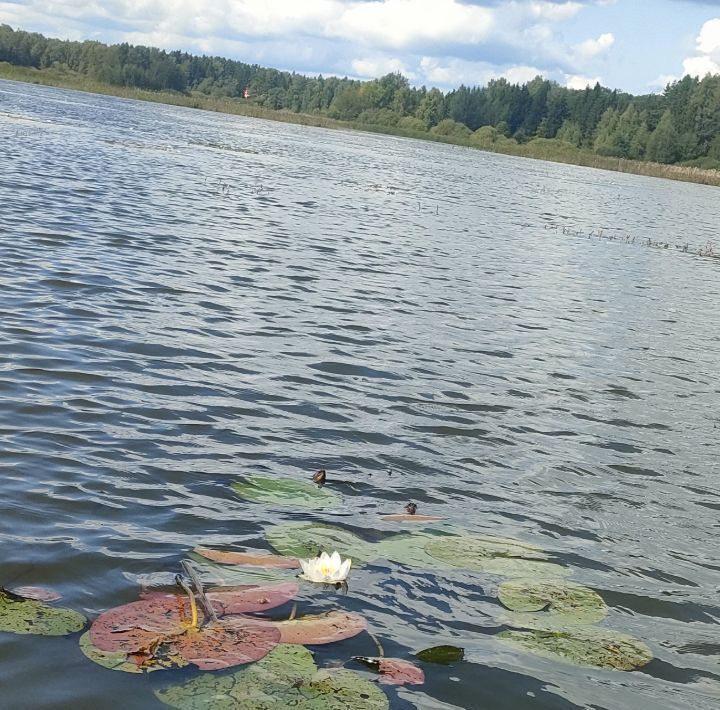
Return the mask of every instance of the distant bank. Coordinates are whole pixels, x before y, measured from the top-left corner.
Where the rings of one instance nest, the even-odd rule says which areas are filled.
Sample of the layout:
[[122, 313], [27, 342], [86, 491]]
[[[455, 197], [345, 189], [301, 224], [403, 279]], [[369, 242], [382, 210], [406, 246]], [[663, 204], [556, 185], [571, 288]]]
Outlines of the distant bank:
[[504, 139], [489, 126], [485, 135], [447, 136], [397, 127], [334, 119], [319, 115], [267, 109], [242, 99], [216, 98], [198, 93], [186, 94], [168, 91], [152, 91], [98, 82], [76, 73], [51, 69], [37, 69], [0, 62], [0, 79], [37, 84], [152, 102], [303, 125], [336, 129], [347, 129], [384, 134], [458, 145], [485, 151], [594, 168], [709, 185], [720, 186], [720, 171], [601, 156], [557, 139], [536, 138], [521, 144]]

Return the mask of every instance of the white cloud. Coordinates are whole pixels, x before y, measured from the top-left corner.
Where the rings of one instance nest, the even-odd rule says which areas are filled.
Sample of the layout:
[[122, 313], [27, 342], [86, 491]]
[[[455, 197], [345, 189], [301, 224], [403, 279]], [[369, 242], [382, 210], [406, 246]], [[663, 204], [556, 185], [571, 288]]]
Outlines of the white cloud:
[[398, 58], [381, 56], [371, 56], [353, 59], [351, 65], [355, 75], [364, 78], [376, 78], [394, 72], [399, 72], [412, 81], [415, 77], [415, 73], [409, 70], [404, 62]]
[[426, 42], [476, 43], [487, 39], [493, 26], [493, 11], [487, 8], [463, 4], [454, 0], [376, 0], [368, 2], [352, 2], [347, 4], [337, 16], [327, 23], [324, 31], [326, 35], [390, 47], [403, 47]]
[[708, 74], [720, 74], [720, 63], [714, 60], [710, 56], [702, 55], [688, 58], [683, 61], [683, 74], [702, 78]]
[[569, 20], [576, 16], [583, 8], [583, 3], [569, 1], [564, 3], [542, 2], [530, 2], [529, 5], [530, 12], [537, 18], [554, 22]]
[[596, 39], [588, 39], [574, 47], [575, 52], [578, 57], [584, 60], [595, 58], [608, 52], [615, 42], [615, 36], [611, 33], [603, 33]]
[[648, 87], [654, 88], [663, 91], [667, 85], [678, 80], [680, 78], [671, 74], [661, 74], [652, 81], [648, 83]]
[[588, 87], [592, 88], [597, 83], [602, 83], [601, 78], [599, 77], [588, 77], [580, 75], [567, 75], [565, 78], [567, 88], [579, 90], [583, 90]]
[[418, 70], [418, 74], [423, 77], [426, 83], [443, 87], [456, 86], [460, 84], [471, 85], [483, 85], [494, 79], [505, 78], [511, 83], [524, 83], [531, 80], [536, 76], [546, 74], [542, 70], [534, 66], [516, 65], [500, 68], [485, 62], [476, 62], [452, 58], [446, 58], [440, 59], [426, 56], [421, 59]]
[[715, 18], [704, 23], [696, 39], [697, 52], [695, 56], [687, 57], [683, 62], [683, 74], [701, 78], [708, 74], [720, 74], [720, 18]]
[[212, 0], [68, 0], [0, 0], [0, 20], [21, 28], [74, 39], [91, 38], [111, 42], [128, 42], [232, 57], [269, 66], [307, 72], [372, 77], [399, 70], [414, 81], [450, 87], [460, 83], [481, 84], [503, 75], [511, 82], [524, 82], [539, 74], [554, 78], [595, 71], [591, 63], [612, 48], [615, 36], [608, 32], [572, 47], [562, 39], [560, 25], [577, 17], [589, 2], [538, 0], [499, 0], [483, 3], [460, 0]]
[[697, 38], [697, 47], [699, 52], [710, 55], [720, 52], [720, 18], [716, 18], [705, 22]]

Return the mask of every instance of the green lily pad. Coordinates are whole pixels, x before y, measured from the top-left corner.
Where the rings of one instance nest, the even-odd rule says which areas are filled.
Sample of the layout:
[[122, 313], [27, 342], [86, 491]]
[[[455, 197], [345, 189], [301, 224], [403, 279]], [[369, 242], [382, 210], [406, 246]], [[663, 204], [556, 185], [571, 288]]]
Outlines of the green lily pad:
[[85, 626], [86, 620], [83, 615], [71, 609], [59, 607], [53, 607], [41, 601], [27, 599], [0, 589], [0, 631], [19, 634], [30, 634], [48, 636], [62, 636], [81, 631]]
[[415, 654], [418, 659], [424, 662], [429, 662], [437, 664], [446, 665], [457, 662], [462, 661], [464, 657], [465, 652], [463, 648], [447, 645], [443, 645], [425, 649]]
[[271, 504], [277, 504], [288, 507], [303, 508], [323, 508], [338, 505], [341, 499], [337, 495], [314, 483], [287, 478], [251, 476], [244, 481], [231, 484], [234, 491], [242, 498], [248, 501]]
[[449, 570], [456, 568], [452, 565], [442, 562], [428, 554], [425, 546], [432, 540], [437, 539], [437, 536], [421, 533], [415, 534], [401, 534], [385, 538], [375, 545], [376, 557], [382, 558], [408, 566], [431, 570]]
[[[80, 648], [82, 652], [88, 659], [101, 666], [108, 669], [130, 673], [138, 673], [151, 672], [157, 670], [161, 670], [167, 666], [161, 664], [140, 666], [136, 663], [127, 660], [127, 653], [120, 651], [104, 651], [93, 645], [90, 637], [90, 633], [86, 632], [80, 637], [79, 642]], [[186, 665], [188, 664], [177, 658], [171, 667], [176, 667], [181, 664]]]
[[570, 570], [559, 565], [546, 561], [548, 556], [538, 547], [516, 540], [484, 536], [462, 536], [453, 536], [437, 537], [426, 543], [425, 550], [431, 557], [456, 567], [484, 572], [490, 574], [515, 578], [520, 577], [531, 577], [539, 579], [563, 577], [570, 574]]
[[517, 613], [514, 625], [521, 625], [524, 619], [530, 626], [534, 621], [546, 619], [555, 624], [573, 625], [592, 624], [601, 620], [608, 614], [608, 609], [602, 598], [595, 591], [583, 586], [562, 581], [550, 580], [519, 579], [505, 582], [499, 586], [498, 596], [503, 605], [512, 611], [521, 612], [540, 612], [539, 614]]
[[229, 675], [204, 674], [184, 684], [156, 691], [157, 697], [168, 706], [182, 710], [202, 710], [210, 708], [214, 710], [274, 710], [278, 708], [292, 708], [300, 710], [387, 710], [389, 706], [388, 698], [375, 684], [351, 670], [317, 670], [311, 652], [302, 646], [281, 644], [263, 659], [247, 668]]
[[497, 635], [498, 639], [516, 648], [547, 658], [581, 666], [620, 670], [633, 670], [643, 667], [654, 658], [649, 648], [639, 640], [625, 634], [606, 629], [591, 627], [578, 627], [571, 629], [552, 629], [521, 631], [504, 631]]
[[278, 552], [283, 555], [299, 558], [314, 558], [322, 551], [330, 553], [337, 550], [343, 559], [350, 557], [354, 564], [367, 562], [377, 557], [374, 546], [370, 543], [363, 540], [348, 530], [330, 525], [318, 523], [304, 523], [285, 523], [270, 528], [266, 533], [266, 538], [270, 545]]

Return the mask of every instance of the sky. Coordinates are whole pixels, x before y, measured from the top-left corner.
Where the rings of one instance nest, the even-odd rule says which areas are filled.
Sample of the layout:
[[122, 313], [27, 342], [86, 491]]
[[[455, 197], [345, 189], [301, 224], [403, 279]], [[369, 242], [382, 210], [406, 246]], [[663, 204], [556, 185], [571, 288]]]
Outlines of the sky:
[[720, 0], [386, 0], [0, 0], [0, 24], [62, 38], [134, 43], [220, 56], [301, 73], [346, 76], [369, 79], [400, 70], [415, 85], [436, 86], [446, 91], [459, 85], [484, 85], [493, 78], [504, 77], [513, 82], [525, 82], [539, 75], [575, 89], [600, 81], [603, 85], [638, 94], [661, 91], [668, 82], [687, 74], [720, 73]]

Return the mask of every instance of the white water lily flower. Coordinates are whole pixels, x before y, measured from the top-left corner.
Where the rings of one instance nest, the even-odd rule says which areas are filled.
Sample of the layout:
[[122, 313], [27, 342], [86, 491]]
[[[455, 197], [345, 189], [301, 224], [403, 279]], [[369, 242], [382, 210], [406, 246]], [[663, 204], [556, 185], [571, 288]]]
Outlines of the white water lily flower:
[[338, 552], [334, 552], [330, 555], [323, 551], [320, 556], [312, 559], [304, 560], [298, 560], [301, 566], [303, 571], [300, 577], [309, 581], [319, 583], [339, 583], [345, 581], [349, 573], [352, 562], [350, 558], [342, 561]]

